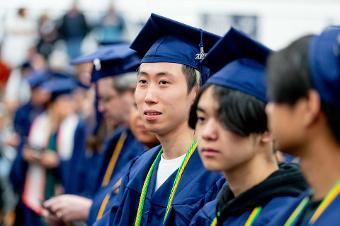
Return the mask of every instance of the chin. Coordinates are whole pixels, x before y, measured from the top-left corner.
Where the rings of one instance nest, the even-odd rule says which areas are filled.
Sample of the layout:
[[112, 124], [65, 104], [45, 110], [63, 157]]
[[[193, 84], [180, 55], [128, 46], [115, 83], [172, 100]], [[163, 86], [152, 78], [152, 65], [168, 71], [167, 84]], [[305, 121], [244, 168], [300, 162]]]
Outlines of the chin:
[[222, 171], [224, 170], [223, 167], [219, 166], [221, 165], [219, 164], [215, 161], [207, 160], [202, 160], [203, 162], [204, 167], [208, 170], [211, 171]]
[[275, 150], [281, 151], [281, 152], [296, 156], [300, 155], [299, 154], [299, 149], [300, 149], [297, 145], [289, 144], [291, 143], [276, 142], [275, 145]]

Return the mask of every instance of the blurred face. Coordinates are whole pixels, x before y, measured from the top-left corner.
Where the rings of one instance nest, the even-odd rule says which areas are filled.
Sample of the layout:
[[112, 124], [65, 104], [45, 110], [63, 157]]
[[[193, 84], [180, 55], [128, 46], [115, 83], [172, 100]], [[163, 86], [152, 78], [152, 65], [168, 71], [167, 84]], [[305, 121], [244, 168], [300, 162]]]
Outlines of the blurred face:
[[77, 76], [81, 83], [82, 83], [89, 86], [91, 85], [91, 74], [93, 65], [92, 62], [87, 62], [89, 63], [78, 64], [80, 65], [75, 65], [75, 72]]
[[135, 104], [131, 106], [130, 115], [130, 128], [133, 133], [137, 139], [139, 141], [145, 145], [149, 147], [152, 147], [158, 142], [157, 139], [154, 134], [152, 134], [146, 130], [142, 118], [137, 109], [137, 107]]
[[138, 76], [138, 82], [135, 93], [135, 99], [139, 112], [141, 115], [146, 129], [160, 136], [162, 136], [172, 132], [187, 124], [187, 121], [190, 107], [196, 95], [196, 90], [194, 87], [189, 94], [188, 91], [186, 78], [182, 71], [182, 65], [173, 63], [144, 63], [140, 65]]
[[46, 104], [50, 97], [50, 93], [45, 91], [45, 90], [38, 88], [33, 88], [31, 94], [31, 99], [32, 103], [36, 106], [44, 106], [42, 105]]
[[298, 101], [293, 107], [287, 104], [281, 104], [272, 102], [268, 104], [266, 108], [266, 112], [268, 117], [269, 128], [274, 138], [275, 144], [277, 149], [281, 151], [286, 152], [290, 154], [296, 155], [296, 151], [302, 143], [301, 143], [304, 139], [303, 113], [301, 107], [302, 102]]
[[[131, 104], [126, 101], [128, 98], [124, 95], [129, 95], [127, 94], [119, 95], [113, 87], [113, 79], [110, 77], [109, 77], [98, 80], [98, 92], [99, 104], [98, 108], [99, 110], [110, 125], [115, 126], [119, 124], [126, 123], [127, 121]], [[130, 93], [131, 98], [132, 100], [132, 96]]]
[[62, 119], [65, 118], [71, 114], [73, 114], [75, 111], [74, 104], [74, 100], [72, 95], [66, 94], [67, 95], [62, 95], [58, 96], [53, 105], [54, 112], [59, 116], [57, 117]]
[[197, 112], [196, 136], [197, 136], [199, 150], [200, 155], [205, 167], [209, 170], [216, 171], [222, 171], [227, 172], [241, 166], [251, 160], [257, 154], [257, 141], [259, 136], [253, 135], [246, 137], [242, 137], [226, 129], [217, 117], [218, 104], [213, 95], [213, 87], [209, 87], [202, 95], [198, 103]]

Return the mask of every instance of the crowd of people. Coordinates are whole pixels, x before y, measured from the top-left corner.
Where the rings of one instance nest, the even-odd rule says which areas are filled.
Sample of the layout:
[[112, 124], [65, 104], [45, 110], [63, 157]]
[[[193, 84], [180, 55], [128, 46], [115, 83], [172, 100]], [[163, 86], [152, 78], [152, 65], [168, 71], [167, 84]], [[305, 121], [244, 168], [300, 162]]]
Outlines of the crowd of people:
[[[2, 106], [0, 113], [1, 162], [0, 207], [1, 224], [5, 226], [130, 225], [225, 226], [264, 226], [340, 226], [340, 167], [340, 88], [340, 26], [328, 26], [319, 34], [310, 34], [296, 40], [281, 50], [274, 51], [240, 31], [232, 27], [222, 37], [204, 30], [153, 13], [131, 43], [122, 40], [123, 19], [116, 16], [113, 8], [103, 17], [102, 46], [90, 54], [81, 54], [82, 41], [90, 29], [83, 14], [74, 6], [61, 19], [58, 27], [45, 16], [39, 19], [39, 41], [26, 47], [20, 46], [21, 40], [7, 38], [12, 42], [12, 51], [3, 49], [1, 74]], [[57, 62], [60, 58], [51, 57], [58, 39], [64, 40], [70, 66], [66, 67]], [[22, 21], [13, 34], [30, 38], [30, 25], [24, 20], [25, 10], [20, 8], [18, 15]], [[15, 49], [16, 57], [8, 56]]]

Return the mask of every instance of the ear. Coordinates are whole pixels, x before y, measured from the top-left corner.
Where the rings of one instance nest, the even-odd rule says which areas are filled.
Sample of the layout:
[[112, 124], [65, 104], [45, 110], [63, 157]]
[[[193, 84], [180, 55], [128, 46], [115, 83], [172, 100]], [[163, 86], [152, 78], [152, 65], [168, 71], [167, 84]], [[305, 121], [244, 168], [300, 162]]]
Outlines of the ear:
[[264, 143], [268, 143], [273, 141], [273, 139], [272, 134], [268, 131], [265, 132], [260, 135], [260, 142]]
[[312, 124], [319, 118], [321, 111], [321, 101], [320, 96], [317, 91], [313, 90], [310, 90], [308, 93], [308, 97], [306, 102], [305, 117], [302, 118], [304, 126], [308, 126]]
[[200, 88], [198, 85], [195, 85], [190, 92], [189, 95], [192, 100], [192, 104], [194, 101], [195, 100]]

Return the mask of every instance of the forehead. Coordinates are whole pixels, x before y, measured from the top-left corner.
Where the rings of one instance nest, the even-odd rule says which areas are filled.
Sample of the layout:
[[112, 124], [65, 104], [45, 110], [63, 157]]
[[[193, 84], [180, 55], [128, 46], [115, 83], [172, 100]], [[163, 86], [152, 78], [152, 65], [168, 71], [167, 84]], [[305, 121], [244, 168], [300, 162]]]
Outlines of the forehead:
[[183, 77], [184, 75], [182, 68], [183, 68], [183, 65], [175, 63], [161, 62], [157, 62], [155, 63], [142, 63], [139, 68], [138, 75], [151, 76], [163, 75], [167, 75], [175, 77]]
[[209, 86], [202, 94], [198, 102], [198, 107], [197, 109], [198, 111], [203, 110], [206, 112], [212, 111], [214, 112], [217, 110], [218, 106], [218, 104], [214, 93], [214, 89], [213, 86]]

